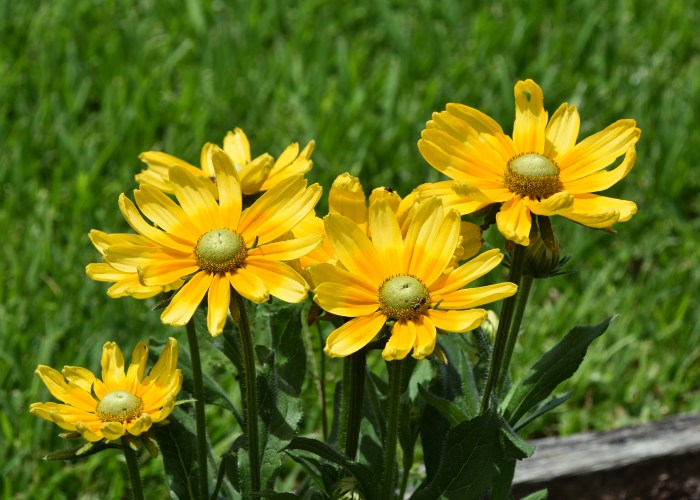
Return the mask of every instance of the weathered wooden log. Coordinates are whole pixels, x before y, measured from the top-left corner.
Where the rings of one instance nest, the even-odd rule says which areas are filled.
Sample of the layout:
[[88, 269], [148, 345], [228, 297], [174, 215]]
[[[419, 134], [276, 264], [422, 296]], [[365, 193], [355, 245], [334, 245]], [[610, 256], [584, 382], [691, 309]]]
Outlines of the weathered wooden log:
[[[515, 474], [513, 493], [518, 498], [529, 492], [549, 488], [551, 498], [700, 498], [700, 414], [677, 415], [662, 421], [608, 431], [584, 433], [560, 438], [547, 438], [531, 441], [537, 447], [534, 456], [518, 463]], [[671, 496], [663, 493], [665, 487]]]

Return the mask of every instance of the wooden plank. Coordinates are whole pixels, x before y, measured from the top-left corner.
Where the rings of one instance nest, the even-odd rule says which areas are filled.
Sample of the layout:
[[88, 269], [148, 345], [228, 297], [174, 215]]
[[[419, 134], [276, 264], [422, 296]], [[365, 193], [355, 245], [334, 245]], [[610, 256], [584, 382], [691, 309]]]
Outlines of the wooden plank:
[[609, 471], [640, 463], [666, 458], [700, 453], [700, 414], [687, 414], [672, 417], [662, 421], [608, 431], [585, 433], [559, 438], [547, 438], [529, 441], [536, 446], [535, 454], [531, 458], [520, 461], [517, 465], [513, 485], [540, 484], [564, 477], [581, 476], [599, 472]]

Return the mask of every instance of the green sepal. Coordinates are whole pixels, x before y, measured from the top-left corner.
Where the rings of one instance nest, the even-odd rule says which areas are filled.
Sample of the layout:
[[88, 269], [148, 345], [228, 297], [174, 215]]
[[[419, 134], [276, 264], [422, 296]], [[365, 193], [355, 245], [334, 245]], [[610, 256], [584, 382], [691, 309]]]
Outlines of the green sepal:
[[49, 453], [43, 457], [43, 460], [48, 461], [67, 461], [78, 460], [90, 456], [108, 449], [121, 449], [121, 446], [117, 444], [113, 444], [103, 441], [92, 443], [88, 443], [72, 448], [57, 450]]

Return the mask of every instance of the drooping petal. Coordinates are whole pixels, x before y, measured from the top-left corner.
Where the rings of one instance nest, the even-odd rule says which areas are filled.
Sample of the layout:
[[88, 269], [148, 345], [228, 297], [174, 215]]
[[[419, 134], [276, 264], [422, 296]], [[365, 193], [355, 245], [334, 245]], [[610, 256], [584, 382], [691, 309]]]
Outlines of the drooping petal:
[[641, 133], [634, 120], [628, 119], [618, 120], [618, 121], [607, 127], [602, 131], [588, 137], [576, 145], [567, 153], [558, 159], [558, 164], [560, 168], [560, 179], [564, 184], [587, 176], [612, 164], [616, 159], [629, 151], [639, 139]]
[[227, 277], [234, 288], [240, 295], [255, 303], [261, 303], [269, 299], [269, 292], [263, 280], [251, 270], [245, 267], [237, 269], [234, 273], [226, 273]]
[[514, 89], [516, 116], [513, 129], [513, 142], [517, 151], [521, 153], [532, 153], [543, 154], [545, 145], [545, 131], [548, 115], [543, 106], [543, 94], [541, 89], [533, 80], [526, 80], [517, 82]]
[[455, 310], [445, 311], [433, 309], [429, 309], [427, 314], [433, 322], [437, 328], [445, 331], [458, 333], [472, 330], [482, 324], [488, 314], [485, 310], [481, 309]]
[[375, 248], [377, 249], [379, 256], [382, 260], [383, 266], [388, 274], [400, 274], [403, 270], [403, 240], [400, 227], [394, 213], [386, 200], [378, 200], [371, 204], [369, 212], [369, 235]]
[[163, 323], [178, 326], [183, 326], [190, 320], [206, 293], [212, 281], [213, 277], [212, 273], [204, 271], [200, 271], [193, 276], [173, 297], [170, 303], [160, 316]]
[[545, 199], [538, 200], [527, 197], [522, 199], [531, 212], [540, 215], [549, 216], [557, 214], [573, 205], [574, 198], [572, 194], [566, 191], [561, 191]]
[[443, 296], [460, 289], [475, 280], [483, 276], [500, 264], [504, 256], [498, 249], [493, 249], [483, 253], [454, 270], [450, 273], [439, 278], [429, 287], [430, 296]]
[[325, 282], [317, 286], [315, 290], [314, 300], [320, 307], [329, 312], [340, 316], [353, 317], [365, 316], [376, 312], [379, 308], [378, 296], [376, 291], [373, 293], [366, 290], [365, 288], [353, 287], [331, 282]]
[[500, 232], [508, 239], [518, 244], [525, 246], [529, 245], [529, 237], [532, 221], [530, 211], [523, 199], [519, 195], [504, 203], [496, 217], [497, 225]]
[[216, 273], [213, 277], [208, 293], [208, 303], [207, 326], [210, 333], [215, 336], [219, 335], [222, 332], [225, 325], [230, 302], [230, 289], [231, 285], [228, 279], [224, 274]]
[[308, 292], [309, 288], [303, 277], [301, 276], [288, 265], [284, 263], [269, 259], [265, 257], [248, 257], [246, 260], [245, 268], [260, 278], [264, 283], [270, 294], [286, 302], [293, 303], [297, 303], [304, 299]]
[[324, 352], [331, 357], [343, 357], [354, 353], [361, 349], [371, 341], [379, 332], [386, 321], [386, 317], [379, 311], [369, 315], [356, 318], [349, 321], [332, 332], [327, 339]]
[[606, 228], [612, 226], [615, 222], [628, 220], [635, 214], [637, 209], [636, 204], [630, 201], [600, 196], [592, 194], [575, 195], [574, 203], [570, 209], [559, 214], [586, 226], [597, 228]]
[[505, 282], [485, 286], [458, 290], [443, 295], [435, 294], [431, 294], [431, 299], [433, 303], [439, 303], [439, 309], [466, 309], [497, 301], [511, 296], [516, 293], [518, 288], [515, 284], [509, 282]]
[[151, 417], [148, 413], [144, 413], [137, 418], [133, 420], [127, 424], [126, 429], [129, 434], [136, 436], [140, 435], [145, 432], [151, 427], [153, 422]]
[[602, 170], [589, 175], [569, 182], [563, 183], [565, 189], [575, 195], [602, 191], [612, 186], [621, 180], [630, 172], [636, 161], [636, 152], [634, 148], [630, 148], [627, 152], [623, 161], [619, 166], [611, 170]]
[[436, 328], [432, 320], [428, 316], [422, 315], [415, 321], [416, 335], [412, 356], [417, 359], [422, 359], [433, 353], [436, 343]]
[[415, 321], [405, 320], [397, 320], [392, 328], [391, 335], [382, 353], [382, 357], [388, 361], [404, 359], [414, 346], [416, 342], [417, 332], [417, 327]]
[[544, 156], [555, 160], [573, 148], [577, 140], [580, 126], [580, 117], [575, 105], [569, 107], [567, 103], [563, 103], [552, 116], [547, 124], [545, 132], [546, 139], [544, 151]]
[[382, 265], [383, 261], [379, 253], [367, 236], [358, 226], [349, 219], [343, 216], [335, 214], [329, 214], [324, 219], [326, 232], [339, 259], [350, 272], [361, 276], [376, 288], [388, 274]]
[[124, 424], [120, 422], [105, 422], [101, 424], [99, 429], [100, 433], [108, 440], [115, 440], [119, 439], [126, 433], [126, 429]]

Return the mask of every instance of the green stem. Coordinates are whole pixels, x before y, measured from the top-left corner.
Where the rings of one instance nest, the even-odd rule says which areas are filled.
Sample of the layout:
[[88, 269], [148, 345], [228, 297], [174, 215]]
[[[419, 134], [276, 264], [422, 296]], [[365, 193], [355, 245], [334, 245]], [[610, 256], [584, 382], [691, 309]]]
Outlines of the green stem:
[[534, 277], [527, 275], [522, 277], [517, 296], [516, 308], [514, 314], [513, 320], [508, 334], [499, 382], [497, 390], [500, 392], [507, 377], [508, 373], [508, 369], [520, 329], [532, 286]]
[[232, 315], [239, 318], [238, 325], [244, 369], [243, 382], [245, 431], [248, 448], [251, 484], [251, 493], [260, 491], [260, 475], [261, 471], [258, 424], [258, 405], [255, 355], [250, 327], [247, 316], [245, 301], [240, 294], [233, 292], [232, 300], [236, 301], [237, 314]]
[[383, 470], [382, 491], [381, 498], [384, 500], [394, 500], [394, 467], [396, 460], [396, 453], [401, 390], [403, 360], [388, 361], [387, 363], [389, 374], [389, 384], [388, 405], [386, 417], [387, 423], [387, 429], [385, 437], [385, 444], [383, 462]]
[[340, 425], [340, 443], [348, 459], [354, 460], [357, 453], [359, 438], [363, 403], [366, 357], [366, 353], [362, 350], [347, 356], [344, 360], [344, 367], [342, 387], [342, 395]]
[[[519, 293], [504, 300], [502, 311], [496, 335], [492, 358], [489, 367], [487, 380], [482, 398], [480, 412], [482, 414], [488, 410], [490, 403], [493, 390], [500, 385], [499, 378], [503, 370], [503, 363], [510, 326]], [[526, 247], [516, 244], [513, 251], [509, 273], [509, 281], [518, 285], [522, 277], [525, 260]]]
[[205, 420], [205, 409], [203, 383], [200, 358], [197, 338], [193, 320], [192, 318], [186, 325], [193, 377], [193, 386], [195, 402], [196, 439], [198, 467], [199, 487], [200, 496], [204, 499], [208, 499], [208, 481], [207, 458], [208, 453]]
[[320, 352], [319, 385], [319, 394], [321, 410], [321, 421], [323, 440], [326, 441], [328, 436], [327, 423], [326, 387], [326, 370], [325, 357], [326, 355], [323, 351], [323, 334], [318, 320], [316, 323], [320, 345], [319, 354]]
[[126, 462], [132, 490], [133, 500], [143, 500], [144, 498], [138, 464], [135, 451], [131, 447], [128, 438], [125, 436], [122, 437], [122, 448]]

